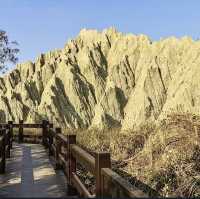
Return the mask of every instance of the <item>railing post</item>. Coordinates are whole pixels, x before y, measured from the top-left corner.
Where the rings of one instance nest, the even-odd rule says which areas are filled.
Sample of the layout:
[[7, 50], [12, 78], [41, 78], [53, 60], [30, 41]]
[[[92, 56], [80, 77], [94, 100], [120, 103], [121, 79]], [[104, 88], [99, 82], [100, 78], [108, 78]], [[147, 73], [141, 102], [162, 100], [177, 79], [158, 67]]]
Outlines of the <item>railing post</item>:
[[9, 129], [5, 128], [4, 127], [3, 132], [5, 135], [5, 147], [6, 151], [5, 152], [6, 158], [10, 158], [10, 140], [11, 138]]
[[50, 121], [46, 120], [46, 126], [45, 135], [46, 133], [45, 140], [45, 148], [49, 149], [49, 122]]
[[103, 187], [101, 171], [102, 168], [111, 168], [111, 162], [110, 153], [104, 152], [98, 152], [96, 153], [95, 154], [95, 170], [96, 186], [96, 197], [103, 197], [104, 195], [103, 191]]
[[45, 145], [45, 124], [46, 124], [45, 120], [42, 120], [42, 144]]
[[53, 155], [52, 144], [53, 146], [53, 136], [51, 132], [50, 131], [50, 125], [49, 122], [47, 127], [49, 128], [47, 128], [48, 134], [48, 142], [49, 140], [48, 144], [49, 152], [49, 156]]
[[10, 149], [12, 149], [13, 145], [12, 146], [13, 140], [13, 121], [8, 121], [9, 128], [10, 134]]
[[46, 141], [47, 133], [47, 120], [42, 120], [42, 124], [43, 128], [42, 133], [42, 143], [45, 147], [46, 149], [47, 145]]
[[2, 128], [0, 131], [1, 132], [1, 136], [3, 136], [3, 142], [1, 146], [0, 145], [1, 152], [1, 156], [2, 160], [0, 166], [0, 174], [6, 173], [5, 172], [6, 158], [5, 147], [6, 149], [5, 143], [6, 145], [5, 134], [5, 130], [4, 132]]
[[76, 189], [73, 187], [72, 182], [72, 174], [76, 172], [76, 161], [75, 157], [73, 157], [71, 149], [71, 146], [72, 144], [76, 144], [76, 135], [67, 135], [67, 149], [68, 165], [67, 169], [68, 185], [68, 195], [76, 195], [77, 193]]
[[59, 155], [61, 152], [61, 145], [59, 140], [57, 136], [57, 134], [61, 134], [61, 128], [55, 128], [56, 136], [55, 137], [56, 141], [55, 146], [56, 144], [56, 152], [55, 157], [56, 165], [56, 169], [61, 169], [61, 165], [59, 159]]
[[21, 143], [23, 142], [23, 120], [19, 120], [19, 137], [18, 142]]

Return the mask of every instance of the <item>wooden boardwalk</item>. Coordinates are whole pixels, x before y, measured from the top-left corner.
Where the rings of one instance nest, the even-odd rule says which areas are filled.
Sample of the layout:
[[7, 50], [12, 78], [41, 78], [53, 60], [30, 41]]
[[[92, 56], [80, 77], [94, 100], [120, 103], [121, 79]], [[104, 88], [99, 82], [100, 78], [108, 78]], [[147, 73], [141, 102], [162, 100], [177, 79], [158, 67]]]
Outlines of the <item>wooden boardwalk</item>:
[[[9, 122], [0, 124], [0, 198], [5, 197], [25, 197], [62, 198], [71, 197], [75, 198], [79, 197], [92, 198], [99, 197], [103, 198], [107, 197], [114, 198], [129, 198], [155, 196], [160, 196], [155, 190], [149, 189], [147, 185], [143, 186], [137, 186], [133, 185], [123, 178], [112, 169], [111, 162], [111, 155], [107, 152], [93, 151], [92, 154], [85, 150], [80, 145], [76, 143], [76, 134], [71, 134], [65, 135], [59, 127], [53, 129], [53, 124], [46, 120], [42, 120], [42, 124], [24, 124], [22, 119], [17, 123]], [[81, 175], [85, 175], [87, 171], [94, 176], [94, 180], [95, 189], [90, 190], [81, 177]], [[23, 129], [42, 129], [41, 134], [26, 134]], [[14, 128], [19, 130], [17, 134], [13, 133]], [[28, 144], [27, 142], [38, 143], [42, 144]], [[12, 142], [18, 140], [18, 144]], [[81, 165], [83, 170], [77, 167]]]
[[0, 197], [43, 197], [66, 197], [67, 188], [67, 184], [66, 179], [64, 175], [61, 170], [55, 171], [47, 153], [43, 146], [39, 144], [18, 144], [14, 143], [13, 148], [11, 151], [11, 158], [7, 159], [6, 173], [0, 176]]

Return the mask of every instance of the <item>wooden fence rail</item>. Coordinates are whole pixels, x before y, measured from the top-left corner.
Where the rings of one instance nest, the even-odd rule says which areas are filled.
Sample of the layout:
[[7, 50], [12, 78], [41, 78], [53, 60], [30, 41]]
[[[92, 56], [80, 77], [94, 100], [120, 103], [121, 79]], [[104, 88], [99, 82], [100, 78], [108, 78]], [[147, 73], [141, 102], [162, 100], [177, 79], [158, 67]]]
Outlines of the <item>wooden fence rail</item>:
[[[50, 154], [55, 158], [56, 166], [57, 169], [63, 169], [67, 177], [69, 190], [76, 189], [80, 196], [88, 198], [101, 197], [148, 197], [148, 195], [142, 191], [132, 185], [111, 169], [111, 160], [110, 153], [104, 152], [95, 152], [93, 156], [76, 144], [76, 135], [63, 135], [60, 128], [53, 129], [49, 126], [47, 131], [48, 133], [42, 135], [45, 135], [44, 139]], [[77, 173], [77, 162], [84, 168], [95, 176], [95, 186], [96, 186], [94, 195], [90, 192], [84, 184], [79, 177]]]
[[[18, 124], [14, 123], [11, 121], [6, 124], [0, 124], [2, 128], [1, 132], [3, 136], [0, 137], [0, 172], [5, 172], [5, 159], [6, 155], [12, 146], [13, 134], [13, 128], [19, 128], [18, 141], [23, 142], [24, 141], [23, 128], [42, 128], [42, 143], [48, 151], [50, 157], [51, 155], [55, 161], [55, 168], [63, 170], [67, 178], [68, 184], [68, 190], [69, 194], [77, 194], [83, 197], [89, 198], [100, 197], [148, 197], [148, 195], [138, 188], [135, 187], [128, 182], [111, 169], [111, 160], [110, 153], [104, 152], [95, 152], [94, 156], [90, 154], [82, 148], [76, 144], [76, 135], [65, 135], [61, 133], [61, 128], [57, 128], [53, 129], [53, 124], [52, 124], [45, 120], [43, 120], [42, 124], [24, 124], [21, 119]], [[77, 163], [79, 164], [93, 175], [95, 179], [95, 193], [90, 192], [82, 181], [77, 173]]]

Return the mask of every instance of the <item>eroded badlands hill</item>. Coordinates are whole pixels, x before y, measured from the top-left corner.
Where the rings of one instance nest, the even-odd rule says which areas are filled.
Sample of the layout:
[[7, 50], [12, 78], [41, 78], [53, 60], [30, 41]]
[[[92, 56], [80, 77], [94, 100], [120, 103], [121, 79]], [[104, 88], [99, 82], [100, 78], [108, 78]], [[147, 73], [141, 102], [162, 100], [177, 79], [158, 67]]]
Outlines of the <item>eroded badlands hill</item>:
[[39, 56], [34, 63], [30, 62], [18, 64], [14, 70], [0, 79], [0, 108], [1, 120], [12, 119], [18, 121], [19, 118], [24, 118], [25, 121], [30, 121], [39, 120], [43, 117], [48, 117], [49, 119], [72, 128], [76, 128], [120, 126], [124, 129], [130, 129], [148, 120], [157, 120], [165, 117], [168, 113], [175, 112], [189, 112], [198, 114], [200, 111], [200, 41], [195, 41], [186, 37], [179, 39], [172, 37], [162, 40], [153, 43], [147, 36], [142, 35], [124, 34], [117, 32], [114, 28], [110, 28], [101, 32], [94, 30], [81, 30], [80, 34], [73, 40], [70, 40], [63, 49], [50, 52]]

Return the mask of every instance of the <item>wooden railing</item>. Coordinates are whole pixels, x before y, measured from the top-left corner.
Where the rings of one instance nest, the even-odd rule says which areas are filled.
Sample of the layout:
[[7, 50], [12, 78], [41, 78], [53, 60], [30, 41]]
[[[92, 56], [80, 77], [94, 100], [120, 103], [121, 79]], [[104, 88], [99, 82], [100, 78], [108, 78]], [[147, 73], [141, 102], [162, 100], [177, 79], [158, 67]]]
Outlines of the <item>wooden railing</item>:
[[[148, 197], [148, 195], [141, 190], [137, 188], [132, 185], [111, 169], [111, 160], [110, 153], [104, 152], [93, 152], [94, 156], [92, 155], [76, 144], [76, 135], [63, 135], [60, 128], [53, 129], [48, 126], [48, 121], [46, 124], [46, 128], [43, 135], [44, 143], [49, 152], [49, 155], [55, 157], [56, 169], [62, 169], [67, 177], [68, 181], [68, 190], [71, 191], [75, 189], [79, 194], [80, 196], [88, 198], [101, 197]], [[92, 194], [87, 188], [81, 180], [77, 173], [77, 162], [85, 169], [94, 175], [95, 179], [95, 193]]]
[[[42, 129], [42, 135], [41, 137], [45, 137], [45, 135], [43, 136], [44, 132], [45, 133], [45, 129], [48, 123], [49, 128], [53, 128], [53, 124], [48, 122], [49, 121], [44, 120], [43, 123], [37, 123], [31, 124], [23, 123], [23, 120], [19, 120], [19, 123], [14, 123], [11, 121], [10, 121], [7, 123], [2, 123], [0, 124], [0, 128], [9, 128], [10, 126], [12, 133], [12, 139], [14, 139], [13, 136], [13, 128], [17, 128], [19, 129], [18, 133], [17, 140], [19, 143], [22, 143], [27, 136], [27, 138], [32, 137], [33, 139], [33, 135], [25, 135], [24, 132], [24, 128], [29, 129]], [[39, 137], [41, 136], [36, 135]]]
[[[23, 128], [42, 128], [42, 143], [48, 151], [49, 155], [54, 159], [55, 165], [55, 169], [62, 169], [67, 177], [68, 187], [68, 194], [77, 194], [83, 197], [89, 198], [100, 197], [148, 197], [148, 194], [136, 187], [135, 187], [111, 169], [111, 160], [110, 153], [104, 152], [95, 152], [92, 155], [82, 148], [76, 143], [76, 135], [65, 135], [61, 133], [61, 128], [57, 128], [53, 129], [53, 124], [51, 124], [45, 120], [40, 124], [24, 124], [22, 120], [17, 124], [10, 122], [7, 124], [2, 124], [0, 125], [4, 130], [4, 135], [2, 140], [7, 140], [5, 130], [7, 128], [10, 136], [12, 139], [13, 132], [13, 128], [19, 128], [18, 141], [23, 143], [24, 136], [23, 132]], [[77, 173], [77, 163], [81, 165], [85, 169], [91, 173], [92, 173], [95, 179], [95, 189], [94, 194], [90, 192], [82, 181]], [[4, 151], [2, 154], [2, 162], [5, 162], [5, 146], [6, 141], [0, 141], [2, 151]]]

